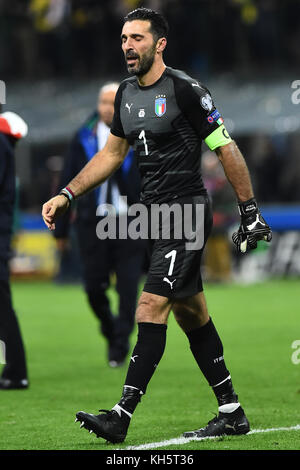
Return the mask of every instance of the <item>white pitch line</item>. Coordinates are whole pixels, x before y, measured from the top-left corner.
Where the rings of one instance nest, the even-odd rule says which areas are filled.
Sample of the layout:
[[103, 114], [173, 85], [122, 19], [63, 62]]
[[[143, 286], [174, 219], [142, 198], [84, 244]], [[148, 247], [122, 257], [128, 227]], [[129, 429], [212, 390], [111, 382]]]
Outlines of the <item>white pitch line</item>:
[[[186, 444], [192, 441], [196, 441], [211, 440], [216, 439], [221, 436], [216, 437], [190, 438], [178, 437], [180, 438], [174, 438], [169, 440], [158, 442], [149, 443], [136, 446], [129, 446], [121, 450], [141, 450], [154, 449], [160, 447], [166, 447], [172, 445], [181, 445]], [[254, 434], [263, 433], [267, 433], [277, 431], [300, 431], [300, 424], [289, 427], [284, 427], [264, 429], [255, 429], [249, 432], [247, 435]]]

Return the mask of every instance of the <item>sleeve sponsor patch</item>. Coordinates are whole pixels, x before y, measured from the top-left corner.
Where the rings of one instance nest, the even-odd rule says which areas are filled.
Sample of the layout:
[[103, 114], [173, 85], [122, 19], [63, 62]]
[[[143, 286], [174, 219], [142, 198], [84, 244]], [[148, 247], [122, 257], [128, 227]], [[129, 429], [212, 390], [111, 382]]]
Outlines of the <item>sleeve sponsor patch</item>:
[[218, 110], [214, 110], [207, 118], [207, 121], [212, 124], [213, 122], [217, 122], [219, 126], [223, 124], [224, 122], [224, 121], [220, 114]]

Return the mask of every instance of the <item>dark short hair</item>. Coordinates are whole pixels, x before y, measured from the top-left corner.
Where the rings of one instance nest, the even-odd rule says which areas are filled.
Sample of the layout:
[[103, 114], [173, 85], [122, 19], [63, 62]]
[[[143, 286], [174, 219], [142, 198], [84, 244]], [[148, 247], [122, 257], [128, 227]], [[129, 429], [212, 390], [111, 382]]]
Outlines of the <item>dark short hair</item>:
[[167, 37], [169, 29], [168, 23], [162, 14], [155, 11], [147, 8], [142, 7], [134, 10], [130, 12], [126, 15], [124, 19], [124, 23], [135, 20], [149, 21], [151, 25], [150, 30], [154, 37], [156, 41], [162, 37]]

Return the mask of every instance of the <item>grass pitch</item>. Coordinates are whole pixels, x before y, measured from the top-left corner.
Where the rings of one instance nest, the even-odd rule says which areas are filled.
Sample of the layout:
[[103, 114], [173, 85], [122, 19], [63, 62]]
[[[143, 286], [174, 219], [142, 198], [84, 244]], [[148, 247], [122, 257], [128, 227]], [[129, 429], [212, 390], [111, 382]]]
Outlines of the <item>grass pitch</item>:
[[[14, 303], [21, 326], [26, 347], [29, 368], [30, 388], [24, 391], [0, 391], [0, 450], [26, 450], [110, 450], [166, 440], [181, 436], [182, 432], [204, 426], [217, 411], [216, 400], [197, 367], [189, 350], [187, 339], [170, 315], [165, 353], [144, 397], [135, 412], [125, 443], [115, 446], [95, 437], [79, 427], [79, 423], [74, 424], [75, 413], [81, 409], [95, 414], [99, 408], [111, 408], [119, 399], [128, 366], [114, 370], [107, 366], [105, 340], [100, 336], [97, 322], [90, 311], [81, 286], [57, 286], [51, 283], [16, 283], [12, 285]], [[206, 285], [206, 293], [210, 313], [224, 344], [226, 364], [230, 371], [236, 391], [249, 419], [252, 429], [288, 427], [300, 424], [300, 364], [293, 364], [291, 357], [294, 351], [291, 346], [295, 340], [300, 340], [299, 313], [299, 281], [273, 281], [250, 286], [228, 285]], [[222, 438], [159, 448], [172, 449], [269, 450], [300, 449], [300, 431], [277, 431], [268, 433]], [[113, 308], [117, 308], [117, 296], [110, 290]], [[132, 336], [132, 347], [136, 337], [136, 330]]]

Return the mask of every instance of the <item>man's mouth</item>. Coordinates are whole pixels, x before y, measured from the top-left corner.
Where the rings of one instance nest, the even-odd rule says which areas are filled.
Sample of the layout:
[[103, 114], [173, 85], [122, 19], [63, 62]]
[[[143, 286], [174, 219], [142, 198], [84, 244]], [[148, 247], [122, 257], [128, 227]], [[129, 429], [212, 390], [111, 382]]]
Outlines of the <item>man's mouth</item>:
[[126, 59], [128, 65], [132, 65], [138, 60], [138, 56], [127, 56]]

